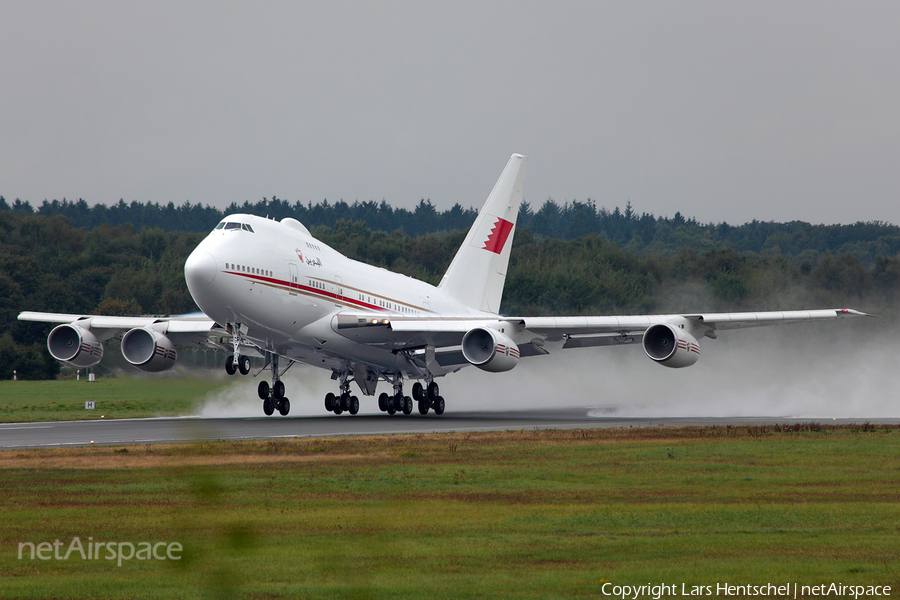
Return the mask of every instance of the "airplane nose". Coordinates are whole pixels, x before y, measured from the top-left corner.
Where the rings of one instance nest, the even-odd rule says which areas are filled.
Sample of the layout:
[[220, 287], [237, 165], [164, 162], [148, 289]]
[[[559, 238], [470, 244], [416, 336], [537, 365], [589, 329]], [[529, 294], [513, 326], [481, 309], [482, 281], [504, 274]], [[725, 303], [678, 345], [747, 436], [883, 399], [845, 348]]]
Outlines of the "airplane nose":
[[203, 250], [195, 250], [186, 260], [184, 269], [186, 282], [188, 286], [189, 290], [205, 287], [211, 284], [215, 278], [217, 270], [217, 264], [215, 258], [209, 253]]

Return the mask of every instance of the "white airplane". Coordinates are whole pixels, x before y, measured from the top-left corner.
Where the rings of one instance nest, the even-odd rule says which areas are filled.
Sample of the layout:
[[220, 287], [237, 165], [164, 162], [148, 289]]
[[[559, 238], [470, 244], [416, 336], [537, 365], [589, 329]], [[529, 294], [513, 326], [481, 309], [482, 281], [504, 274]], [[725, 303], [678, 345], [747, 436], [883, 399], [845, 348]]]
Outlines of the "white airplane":
[[[377, 383], [384, 380], [393, 392], [380, 394], [377, 405], [382, 412], [412, 414], [414, 399], [420, 414], [442, 414], [446, 407], [436, 379], [470, 365], [492, 372], [511, 371], [523, 357], [548, 354], [547, 343], [576, 348], [642, 343], [646, 355], [658, 364], [676, 368], [691, 366], [700, 358], [699, 338], [715, 339], [720, 330], [860, 316], [864, 313], [849, 309], [768, 312], [576, 317], [506, 317], [499, 312], [528, 158], [515, 153], [509, 161], [438, 286], [352, 260], [314, 238], [302, 224], [290, 217], [277, 221], [244, 214], [226, 216], [198, 246], [185, 262], [185, 278], [191, 295], [205, 315], [200, 317], [123, 317], [21, 312], [19, 320], [59, 323], [48, 335], [47, 347], [54, 358], [80, 369], [98, 364], [103, 355], [103, 342], [121, 335], [121, 351], [128, 362], [145, 371], [163, 371], [175, 365], [177, 344], [225, 344], [233, 349], [224, 366], [229, 374], [250, 372], [249, 354], [264, 357], [272, 379], [257, 386], [264, 413], [287, 415], [291, 408], [281, 376], [297, 362], [329, 369], [340, 390], [325, 396], [326, 411], [357, 413], [361, 405], [349, 388], [354, 380], [365, 396], [375, 396]], [[413, 379], [412, 398], [404, 394], [404, 383]], [[281, 371], [280, 358], [288, 363]]]

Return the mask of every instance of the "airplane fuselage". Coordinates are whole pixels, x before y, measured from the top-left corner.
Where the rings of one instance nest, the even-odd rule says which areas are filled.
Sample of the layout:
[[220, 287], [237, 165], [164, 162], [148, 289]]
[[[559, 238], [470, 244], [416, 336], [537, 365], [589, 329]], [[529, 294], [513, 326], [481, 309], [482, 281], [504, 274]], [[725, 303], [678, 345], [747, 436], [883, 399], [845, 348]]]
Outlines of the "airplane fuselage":
[[389, 349], [357, 343], [335, 332], [335, 315], [342, 312], [383, 314], [388, 319], [432, 315], [469, 317], [487, 314], [463, 305], [434, 286], [416, 279], [352, 260], [312, 237], [300, 223], [292, 219], [277, 221], [241, 214], [229, 216], [201, 242], [187, 260], [185, 270], [189, 291], [202, 311], [220, 324], [239, 324], [246, 327], [246, 335], [262, 348], [313, 365], [334, 369], [349, 365], [362, 364], [386, 370], [405, 370], [408, 366], [406, 357]]

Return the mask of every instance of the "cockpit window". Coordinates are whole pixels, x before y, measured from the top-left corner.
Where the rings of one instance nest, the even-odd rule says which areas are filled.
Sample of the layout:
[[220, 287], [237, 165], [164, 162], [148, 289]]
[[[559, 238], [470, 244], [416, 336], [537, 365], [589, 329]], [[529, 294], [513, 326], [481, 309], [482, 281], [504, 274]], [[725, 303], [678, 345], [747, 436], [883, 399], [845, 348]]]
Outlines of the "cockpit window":
[[225, 223], [219, 223], [216, 227], [216, 229], [220, 229], [224, 227], [225, 230], [242, 230], [247, 231], [251, 233], [255, 233], [251, 226], [247, 224], [243, 223], [235, 222], [229, 222]]

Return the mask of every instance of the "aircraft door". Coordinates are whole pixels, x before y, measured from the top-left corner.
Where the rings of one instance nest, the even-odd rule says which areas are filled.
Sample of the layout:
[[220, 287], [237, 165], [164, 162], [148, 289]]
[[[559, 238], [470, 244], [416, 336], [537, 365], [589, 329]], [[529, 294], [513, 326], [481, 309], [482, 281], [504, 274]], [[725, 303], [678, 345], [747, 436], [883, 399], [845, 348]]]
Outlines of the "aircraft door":
[[342, 278], [338, 275], [334, 275], [335, 287], [335, 306], [340, 307], [344, 305], [344, 300]]
[[290, 295], [297, 295], [297, 291], [296, 291], [299, 287], [299, 273], [297, 265], [294, 262], [289, 263], [290, 277], [289, 285], [290, 289]]

